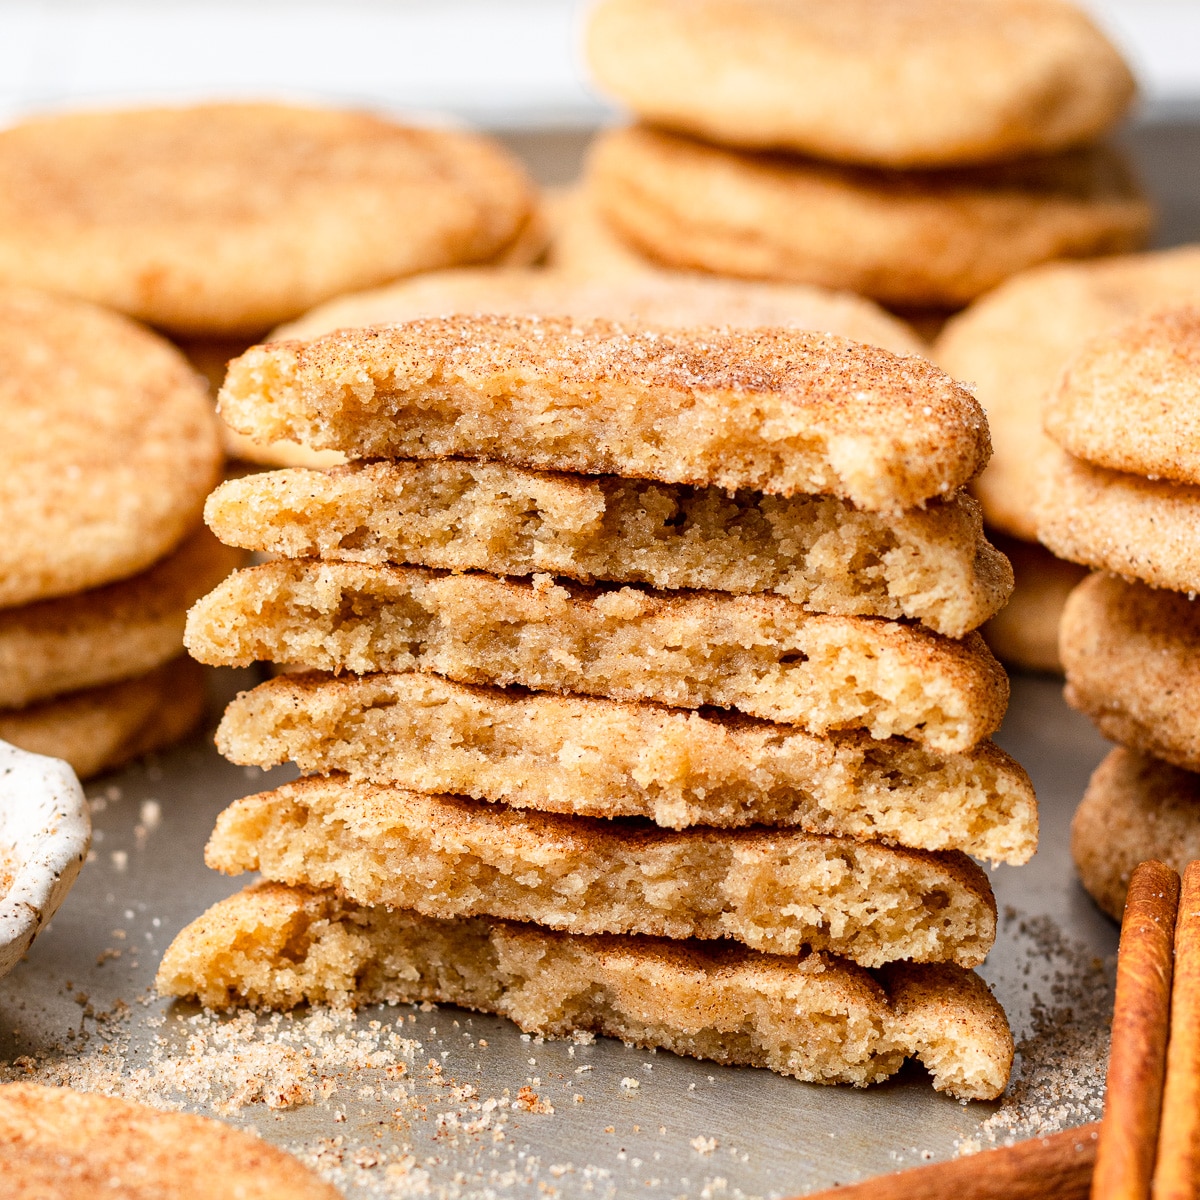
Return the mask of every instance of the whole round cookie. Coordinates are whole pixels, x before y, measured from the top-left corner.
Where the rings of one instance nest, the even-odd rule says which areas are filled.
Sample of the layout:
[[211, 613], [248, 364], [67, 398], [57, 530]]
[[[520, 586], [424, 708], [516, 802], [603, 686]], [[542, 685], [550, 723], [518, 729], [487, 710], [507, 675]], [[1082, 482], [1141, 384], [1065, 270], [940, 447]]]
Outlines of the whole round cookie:
[[1089, 716], [1106, 737], [1161, 758], [1187, 770], [1200, 771], [1200, 601], [1182, 593], [1156, 589], [1099, 572], [1086, 579], [1067, 599], [1060, 632], [1060, 649], [1067, 677], [1066, 700]]
[[1086, 463], [1055, 447], [1048, 457], [1035, 507], [1039, 536], [1052, 553], [1062, 558], [1174, 591], [1200, 594], [1200, 486], [1147, 478]]
[[1071, 562], [1063, 562], [1041, 546], [990, 532], [989, 540], [1008, 557], [1013, 569], [1015, 586], [1007, 605], [983, 626], [981, 632], [996, 657], [1007, 666], [1033, 671], [1060, 674], [1063, 670], [1058, 647], [1060, 619], [1068, 596], [1087, 574], [1087, 570]]
[[140, 675], [180, 654], [187, 609], [242, 563], [244, 553], [222, 545], [203, 527], [190, 536], [179, 549], [143, 573], [99, 589], [0, 611], [0, 710]]
[[241, 1200], [339, 1200], [339, 1193], [290, 1155], [251, 1134], [200, 1116], [164, 1111], [113, 1097], [27, 1083], [0, 1085], [0, 1174], [8, 1200], [176, 1200], [208, 1200], [220, 1197]]
[[864, 297], [802, 284], [785, 284], [662, 273], [612, 280], [585, 280], [552, 270], [503, 270], [466, 268], [425, 274], [382, 288], [337, 298], [273, 332], [268, 340], [309, 339], [337, 330], [464, 313], [476, 314], [566, 316], [582, 319], [630, 320], [666, 327], [781, 327], [831, 333], [903, 354], [922, 354], [923, 344], [904, 323]]
[[1134, 750], [1114, 747], [1094, 773], [1071, 825], [1071, 850], [1082, 884], [1105, 913], [1120, 921], [1131, 875], [1139, 863], [1151, 858], [1165, 863], [1181, 873], [1189, 862], [1200, 857], [1200, 777]]
[[0, 608], [80, 591], [133, 575], [171, 551], [199, 521], [204, 499], [216, 482], [221, 457], [216, 423], [205, 387], [174, 347], [128, 320], [85, 303], [18, 289], [0, 289], [0, 513], [5, 533], [0, 545]]
[[67, 760], [80, 778], [89, 778], [180, 740], [190, 733], [203, 717], [206, 701], [206, 676], [204, 669], [184, 654], [144, 675], [60, 696], [22, 709], [0, 711], [0, 739], [31, 752]]
[[1029, 542], [1038, 538], [1034, 503], [1043, 462], [1054, 446], [1042, 431], [1042, 407], [1072, 355], [1090, 338], [1165, 305], [1200, 301], [1200, 246], [1186, 246], [1171, 250], [1082, 263], [1056, 263], [1034, 268], [1011, 279], [952, 320], [933, 347], [933, 358], [956, 378], [973, 385], [977, 397], [987, 411], [994, 445], [993, 458], [973, 486], [991, 526]]
[[28, 285], [93, 300], [174, 332], [193, 334], [255, 334], [341, 292], [368, 287], [422, 270], [495, 258], [526, 231], [534, 206], [532, 187], [520, 167], [502, 148], [482, 137], [452, 130], [409, 128], [367, 113], [259, 104], [217, 104], [186, 108], [77, 113], [38, 118], [0, 133], [0, 283]]
[[804, 159], [732, 151], [669, 133], [638, 127], [602, 134], [588, 163], [588, 183], [600, 214], [638, 250], [666, 266], [848, 289], [896, 306], [959, 307], [1021, 270], [1049, 259], [1113, 254], [1142, 246], [1153, 215], [1122, 159], [1105, 146], [1093, 146], [1055, 156], [981, 168], [907, 174], [846, 167]]
[[593, 11], [586, 44], [597, 81], [649, 122], [734, 146], [786, 149], [838, 161], [897, 167], [931, 166], [996, 160], [1061, 149], [1096, 137], [1118, 120], [1134, 95], [1134, 79], [1116, 49], [1079, 7], [1054, 0], [782, 0], [605, 0]]
[[1071, 359], [1043, 412], [1044, 429], [1055, 441], [1074, 456], [1096, 465], [1151, 478], [1200, 485], [1200, 305], [1160, 310], [1088, 341]]

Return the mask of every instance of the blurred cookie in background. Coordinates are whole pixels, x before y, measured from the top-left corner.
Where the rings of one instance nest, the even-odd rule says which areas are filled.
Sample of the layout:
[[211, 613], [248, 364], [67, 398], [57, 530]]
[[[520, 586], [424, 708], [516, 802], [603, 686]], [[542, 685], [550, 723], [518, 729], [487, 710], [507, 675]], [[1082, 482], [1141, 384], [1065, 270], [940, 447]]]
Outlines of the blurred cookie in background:
[[496, 270], [468, 268], [425, 274], [386, 287], [337, 298], [269, 334], [269, 340], [308, 339], [341, 329], [456, 314], [537, 315], [636, 321], [668, 327], [784, 327], [832, 333], [901, 353], [922, 353], [923, 345], [904, 323], [861, 296], [806, 285], [776, 284], [664, 272], [612, 280], [580, 279], [555, 270]]
[[634, 249], [597, 210], [589, 189], [581, 183], [550, 190], [545, 198], [551, 238], [546, 254], [546, 264], [550, 269], [585, 278], [624, 278], [631, 275], [661, 273], [665, 269]]
[[995, 161], [1060, 150], [1095, 139], [1121, 117], [1134, 95], [1134, 79], [1119, 53], [1081, 9], [1057, 0], [838, 0], [603, 0], [592, 13], [587, 38], [588, 58], [599, 84], [650, 123], [724, 144], [749, 149], [777, 149], [841, 162], [908, 168]]
[[1060, 560], [1043, 547], [989, 531], [989, 540], [1008, 557], [1013, 569], [1015, 586], [1007, 605], [984, 625], [982, 633], [996, 657], [1008, 667], [1040, 672], [1061, 674], [1063, 670], [1058, 647], [1059, 626], [1063, 609], [1072, 590], [1088, 573], [1086, 568]]
[[366, 113], [264, 104], [215, 104], [184, 108], [77, 113], [36, 118], [0, 133], [0, 283], [17, 283], [94, 300], [177, 335], [252, 337], [332, 296], [424, 270], [497, 258], [525, 237], [535, 213], [535, 192], [524, 172], [506, 151], [488, 139], [461, 131], [407, 127]]
[[1152, 224], [1152, 210], [1122, 158], [1109, 147], [1093, 146], [1046, 158], [953, 171], [883, 172], [779, 155], [748, 154], [645, 127], [632, 127], [601, 135], [589, 158], [587, 184], [597, 211], [638, 251], [663, 265], [745, 277], [803, 282], [855, 291], [894, 306], [960, 307], [1026, 267], [1057, 258], [1095, 256], [1139, 249]]
[[6, 534], [0, 554], [0, 736], [24, 749], [66, 759], [85, 777], [178, 738], [195, 724], [204, 709], [204, 676], [179, 659], [186, 608], [231, 566], [228, 552], [200, 530], [203, 501], [217, 480], [222, 454], [206, 388], [173, 346], [126, 318], [87, 303], [23, 289], [0, 288], [0, 514]]

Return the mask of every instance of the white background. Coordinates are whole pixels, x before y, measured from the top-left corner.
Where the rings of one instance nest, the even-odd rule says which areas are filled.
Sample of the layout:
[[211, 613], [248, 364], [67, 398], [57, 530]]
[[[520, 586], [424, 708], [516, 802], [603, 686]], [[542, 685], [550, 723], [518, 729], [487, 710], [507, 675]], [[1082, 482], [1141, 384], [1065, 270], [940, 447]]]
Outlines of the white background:
[[[0, 0], [0, 122], [45, 107], [222, 96], [285, 96], [364, 104], [399, 111], [440, 111], [494, 127], [591, 125], [607, 114], [602, 100], [588, 88], [578, 50], [582, 0]], [[1092, 0], [1089, 6], [1130, 57], [1141, 78], [1145, 106], [1153, 114], [1200, 110], [1200, 0]]]

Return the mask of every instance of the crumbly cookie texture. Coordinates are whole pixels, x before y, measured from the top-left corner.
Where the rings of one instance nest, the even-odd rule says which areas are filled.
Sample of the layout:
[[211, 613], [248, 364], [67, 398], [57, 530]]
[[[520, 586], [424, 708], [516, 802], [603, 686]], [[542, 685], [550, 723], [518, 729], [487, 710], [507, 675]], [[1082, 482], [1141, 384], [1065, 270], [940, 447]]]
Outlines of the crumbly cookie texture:
[[1186, 246], [1164, 251], [1079, 262], [1053, 263], [1026, 271], [1001, 285], [950, 322], [933, 347], [933, 358], [957, 379], [972, 385], [987, 414], [996, 452], [981, 476], [972, 484], [989, 526], [1027, 541], [1037, 541], [1037, 520], [1033, 509], [1043, 457], [1055, 446], [1042, 431], [1042, 409], [1072, 355], [1088, 340], [1162, 306], [1200, 300], [1200, 247]]
[[206, 700], [206, 675], [201, 667], [185, 655], [143, 674], [122, 681], [70, 693], [20, 709], [0, 711], [0, 738], [29, 752], [65, 759], [82, 779], [97, 775], [182, 739], [195, 728], [203, 716]]
[[221, 451], [208, 395], [181, 355], [163, 339], [119, 316], [84, 303], [20, 289], [0, 288], [0, 510], [5, 532], [0, 544], [0, 609], [65, 595], [119, 580], [144, 570], [175, 548], [196, 526], [205, 496], [217, 482]]
[[1063, 670], [1059, 649], [1059, 630], [1063, 609], [1071, 592], [1087, 575], [1087, 570], [1075, 562], [1063, 561], [1041, 545], [1011, 538], [993, 531], [990, 535], [1012, 566], [1016, 583], [1009, 602], [981, 628], [981, 634], [997, 658], [1008, 667], [1061, 675]]
[[660, 702], [687, 709], [713, 705], [819, 732], [866, 727], [875, 737], [906, 736], [944, 752], [964, 751], [997, 729], [1007, 704], [1008, 680], [976, 632], [957, 642], [913, 626], [872, 619], [811, 614], [781, 597], [568, 588], [539, 577], [530, 585], [481, 575], [440, 575], [422, 568], [280, 560], [237, 572], [190, 610], [185, 642], [195, 658], [213, 665], [243, 665], [262, 660], [312, 669], [355, 672], [428, 670], [459, 681]]
[[228, 706], [217, 733], [217, 748], [233, 762], [267, 768], [292, 760], [307, 774], [347, 773], [351, 778], [502, 802], [510, 807], [605, 818], [643, 816], [666, 828], [765, 825], [870, 839], [927, 850], [954, 849], [995, 862], [1024, 863], [1036, 849], [1039, 817], [1032, 787], [1022, 768], [990, 742], [960, 754], [942, 755], [903, 739], [875, 741], [857, 732], [816, 737], [801, 730], [716, 712], [683, 712], [654, 705], [465, 685], [420, 672], [360, 676], [281, 676], [239, 696]]
[[335, 777], [312, 777], [236, 801], [220, 815], [206, 851], [207, 865], [231, 874], [255, 870], [274, 882], [331, 889], [364, 906], [407, 908], [436, 917], [491, 915], [581, 934], [620, 933], [703, 939], [730, 938], [765, 952], [796, 955], [804, 946], [830, 951], [869, 967], [903, 959], [921, 962], [952, 961], [971, 968], [983, 961], [995, 938], [995, 903], [984, 871], [960, 853], [935, 854], [795, 831], [662, 830], [642, 823], [550, 814]]
[[1166, 589], [1184, 592], [1200, 592], [1200, 544], [1195, 536], [1200, 516], [1200, 486], [1155, 480], [1086, 463], [1058, 449], [1048, 456], [1036, 507], [1039, 537], [1057, 556]]
[[905, 168], [1002, 159], [1054, 150], [1092, 140], [1116, 122], [1134, 95], [1134, 79], [1118, 51], [1083, 11], [1071, 4], [1002, 0], [966, 7], [952, 0], [795, 0], [606, 0], [592, 10], [587, 37], [588, 58], [599, 84], [648, 121], [727, 145], [785, 149], [820, 158]]
[[202, 528], [171, 555], [133, 578], [74, 595], [0, 611], [0, 709], [18, 707], [66, 693], [144, 674], [180, 653], [187, 609], [245, 560], [242, 552], [224, 546]]
[[1188, 596], [1101, 573], [1091, 575], [1072, 594], [1064, 612], [1061, 634], [1061, 650], [1067, 676], [1066, 698], [1070, 704], [1090, 717], [1106, 737], [1193, 771], [1200, 771], [1200, 602]]
[[1050, 397], [1043, 414], [1045, 431], [1061, 446], [1076, 457], [1093, 464], [1152, 478], [1200, 485], [1200, 304], [1158, 311], [1089, 341], [1074, 356]]
[[1108, 915], [1119, 921], [1123, 913], [1130, 878], [1138, 863], [1152, 858], [1182, 871], [1190, 861], [1200, 857], [1200, 777], [1136, 750], [1116, 746], [1095, 771], [1071, 825], [1071, 853], [1085, 889]]
[[176, 333], [198, 335], [257, 334], [334, 296], [424, 270], [493, 259], [521, 237], [534, 209], [534, 189], [521, 168], [498, 144], [458, 130], [407, 127], [368, 113], [268, 104], [225, 103], [188, 107], [57, 114], [23, 122], [0, 133], [0, 280], [83, 297]]
[[915, 619], [950, 637], [961, 637], [1001, 608], [1012, 585], [1007, 560], [986, 541], [977, 505], [963, 494], [894, 516], [859, 511], [845, 501], [826, 496], [780, 497], [623, 479], [537, 472], [496, 464], [446, 460], [370, 462], [330, 471], [295, 470], [256, 474], [228, 481], [209, 497], [204, 514], [209, 525], [226, 544], [280, 555], [375, 563], [412, 563], [457, 571], [476, 569], [510, 577], [546, 573], [582, 581], [642, 582], [663, 589], [705, 589], [738, 593], [772, 592], [812, 611]]
[[379, 1002], [443, 1002], [504, 1015], [528, 1031], [557, 1037], [584, 1029], [721, 1063], [763, 1066], [811, 1082], [867, 1085], [892, 1075], [907, 1057], [917, 1057], [932, 1071], [935, 1087], [961, 1099], [997, 1097], [1006, 1085], [1012, 1059], [1012, 1039], [1002, 1010], [978, 976], [950, 964], [895, 964], [873, 976], [860, 967], [819, 952], [780, 958], [730, 945], [612, 936], [585, 937], [483, 918], [440, 920], [402, 911], [360, 907], [333, 894], [260, 882], [215, 906], [180, 933], [163, 957], [156, 984], [162, 995], [195, 997], [213, 1009], [243, 1006], [290, 1008], [305, 1002], [357, 1005]]
[[893, 306], [956, 308], [966, 304], [1022, 269], [1056, 258], [1107, 255], [1139, 249], [1149, 233], [1153, 210], [1118, 152], [1100, 144], [1049, 157], [977, 168], [898, 174], [793, 157], [744, 153], [645, 126], [602, 133], [591, 150], [586, 179], [599, 213], [639, 251], [666, 266], [852, 290]]
[[7, 1200], [95, 1200], [103, 1195], [118, 1200], [151, 1200], [168, 1196], [176, 1200], [206, 1200], [217, 1195], [246, 1200], [339, 1200], [340, 1193], [287, 1153], [245, 1131], [234, 1129], [222, 1122], [189, 1114], [169, 1112], [109, 1096], [25, 1083], [0, 1085], [0, 1172]]
[[271, 333], [270, 340], [309, 339], [342, 329], [392, 323], [456, 313], [521, 314], [638, 322], [675, 328], [712, 327], [754, 328], [779, 327], [831, 333], [902, 354], [922, 354], [926, 348], [909, 326], [862, 296], [812, 286], [646, 272], [633, 279], [586, 279], [555, 269], [506, 270], [462, 268], [423, 274], [380, 288], [334, 299]]
[[223, 417], [237, 431], [264, 440], [284, 438], [343, 451], [353, 458], [462, 456], [503, 461], [512, 465], [792, 495], [799, 492], [837, 495], [869, 510], [898, 511], [953, 492], [979, 471], [990, 453], [986, 422], [972, 395], [926, 361], [828, 335], [794, 330], [666, 329], [601, 321], [480, 315], [421, 320], [256, 347], [232, 362], [219, 400]]

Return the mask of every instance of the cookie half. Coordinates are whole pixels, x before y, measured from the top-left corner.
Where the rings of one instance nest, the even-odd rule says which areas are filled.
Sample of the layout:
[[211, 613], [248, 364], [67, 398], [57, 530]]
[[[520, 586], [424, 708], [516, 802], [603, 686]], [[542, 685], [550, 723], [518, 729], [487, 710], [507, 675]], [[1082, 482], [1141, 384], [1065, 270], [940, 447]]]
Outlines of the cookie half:
[[947, 753], [969, 748], [997, 729], [1007, 702], [1007, 678], [976, 632], [957, 642], [917, 627], [865, 618], [814, 615], [779, 597], [568, 588], [541, 578], [532, 585], [475, 574], [442, 576], [421, 568], [281, 560], [237, 572], [191, 610], [184, 642], [195, 657], [213, 665], [244, 665], [259, 660], [330, 671], [433, 671], [464, 682], [510, 685], [696, 708], [712, 704], [819, 732], [866, 727], [875, 737], [906, 736]]
[[292, 1007], [305, 1002], [344, 1005], [428, 1001], [499, 1013], [528, 1031], [556, 1037], [583, 1029], [716, 1062], [762, 1066], [809, 1082], [870, 1084], [892, 1075], [907, 1057], [917, 1057], [930, 1069], [935, 1087], [963, 1099], [997, 1097], [1006, 1085], [1014, 1049], [1004, 1013], [978, 975], [950, 964], [896, 964], [876, 973], [821, 953], [779, 958], [738, 947], [637, 937], [579, 936], [480, 917], [445, 921], [408, 912], [359, 907], [333, 894], [261, 882], [219, 903], [181, 932], [165, 953], [156, 981], [160, 994], [196, 998], [209, 1007]]
[[1200, 857], [1200, 777], [1135, 750], [1119, 747], [1112, 749], [1094, 773], [1071, 825], [1071, 852], [1083, 886], [1104, 911], [1118, 921], [1122, 917], [1130, 878], [1138, 863], [1152, 858], [1182, 871], [1189, 862]]
[[1037, 804], [1027, 776], [1015, 762], [989, 742], [961, 754], [941, 755], [901, 738], [881, 742], [853, 733], [817, 737], [797, 729], [715, 712], [683, 712], [654, 705], [464, 685], [433, 675], [412, 672], [361, 676], [281, 676], [237, 697], [227, 708], [216, 737], [220, 752], [235, 763], [268, 767], [292, 760], [305, 774], [346, 772], [351, 778], [503, 802], [512, 807], [603, 818], [643, 817], [663, 827], [764, 825], [864, 838], [929, 850], [957, 849], [982, 859], [1025, 863], [1037, 846]]
[[1200, 592], [1200, 542], [1195, 534], [1200, 525], [1200, 486], [1154, 480], [1085, 463], [1058, 449], [1048, 454], [1036, 510], [1040, 538], [1057, 556], [1163, 588], [1189, 593]]
[[186, 614], [190, 606], [245, 560], [241, 552], [222, 545], [203, 527], [164, 560], [133, 578], [83, 593], [0, 611], [0, 708], [15, 708], [60, 695], [143, 674], [180, 655]]
[[1200, 305], [1160, 310], [1087, 342], [1072, 359], [1050, 397], [1042, 416], [1046, 432], [1069, 453], [1092, 464], [1155, 479], [1200, 485]]
[[978, 626], [1005, 603], [1012, 583], [1007, 560], [986, 541], [976, 503], [962, 494], [893, 516], [862, 511], [832, 496], [779, 497], [600, 476], [570, 475], [458, 460], [368, 462], [327, 472], [295, 470], [256, 474], [225, 482], [209, 497], [204, 515], [223, 543], [291, 558], [310, 557], [375, 564], [404, 563], [517, 577], [543, 573], [584, 581], [642, 582], [663, 589], [706, 589], [742, 594], [766, 592], [786, 597], [810, 611], [913, 619], [954, 638]]
[[651, 128], [637, 127], [602, 134], [591, 151], [586, 178], [599, 213], [640, 252], [665, 266], [853, 290], [892, 306], [960, 308], [1022, 269], [1056, 258], [1115, 254], [1141, 248], [1149, 232], [1153, 210], [1117, 152], [1101, 145], [1013, 164], [919, 174], [872, 171], [805, 159], [738, 152]]
[[1061, 651], [1067, 676], [1066, 698], [1070, 704], [1090, 717], [1106, 737], [1189, 770], [1200, 770], [1200, 602], [1178, 592], [1158, 590], [1099, 572], [1089, 577], [1073, 592], [1064, 611], [1061, 633]]
[[648, 121], [727, 145], [786, 149], [827, 159], [900, 168], [998, 160], [1051, 151], [1091, 140], [1116, 122], [1134, 95], [1134, 80], [1121, 55], [1083, 11], [1072, 4], [998, 0], [966, 6], [953, 0], [791, 0], [604, 0], [591, 14], [587, 38], [588, 58], [599, 84]]
[[986, 424], [972, 396], [932, 364], [840, 338], [800, 331], [709, 329], [676, 330], [559, 318], [461, 316], [335, 333], [307, 342], [282, 342], [255, 347], [232, 363], [220, 397], [222, 416], [235, 430], [263, 441], [286, 438], [318, 448], [336, 448], [355, 458], [460, 456], [495, 460], [518, 466], [788, 494], [800, 492], [836, 495], [868, 510], [896, 511], [951, 493], [976, 474], [990, 453]]
[[491, 260], [519, 237], [533, 210], [534, 190], [520, 167], [498, 144], [463, 131], [407, 127], [367, 113], [266, 104], [212, 104], [193, 107], [61, 114], [30, 120], [0, 133], [0, 280], [89, 299], [173, 332], [196, 335], [256, 334], [331, 297], [427, 269]]
[[1085, 342], [1164, 305], [1200, 301], [1200, 247], [1188, 246], [1166, 251], [1079, 263], [1056, 263], [1032, 269], [1004, 283], [951, 321], [933, 348], [933, 358], [957, 379], [971, 384], [988, 417], [995, 452], [984, 473], [972, 484], [989, 526], [1027, 541], [1037, 540], [1037, 520], [1034, 509], [1042, 460], [1053, 444], [1042, 431], [1042, 410], [1066, 365]]
[[707, 940], [729, 938], [765, 952], [796, 955], [805, 946], [832, 952], [869, 967], [899, 960], [979, 965], [995, 940], [995, 903], [984, 871], [962, 854], [924, 852], [790, 830], [662, 830], [641, 822], [556, 815], [335, 777], [312, 777], [236, 801], [220, 815], [205, 853], [208, 866], [232, 874], [256, 870], [269, 880], [320, 889], [333, 888], [360, 905], [410, 909], [441, 918], [490, 915], [583, 934], [624, 933]]
[[197, 524], [205, 496], [217, 482], [220, 459], [216, 425], [205, 388], [173, 346], [124, 318], [84, 303], [24, 290], [0, 288], [0, 509], [6, 534], [0, 543], [0, 609], [94, 588], [141, 572], [173, 550]]
[[285, 1195], [291, 1200], [339, 1200], [340, 1194], [292, 1156], [249, 1133], [217, 1121], [185, 1113], [168, 1112], [109, 1096], [83, 1092], [63, 1086], [50, 1087], [26, 1083], [0, 1085], [0, 1177], [4, 1178], [6, 1194], [18, 1200], [92, 1200], [103, 1195], [138, 1200], [169, 1196], [176, 1200], [207, 1200], [217, 1194], [245, 1200], [272, 1200]]
[[206, 677], [202, 668], [184, 655], [145, 674], [119, 682], [67, 694], [24, 708], [0, 712], [0, 738], [28, 751], [66, 760], [82, 779], [97, 775], [179, 741], [192, 731], [204, 716], [206, 701]]

